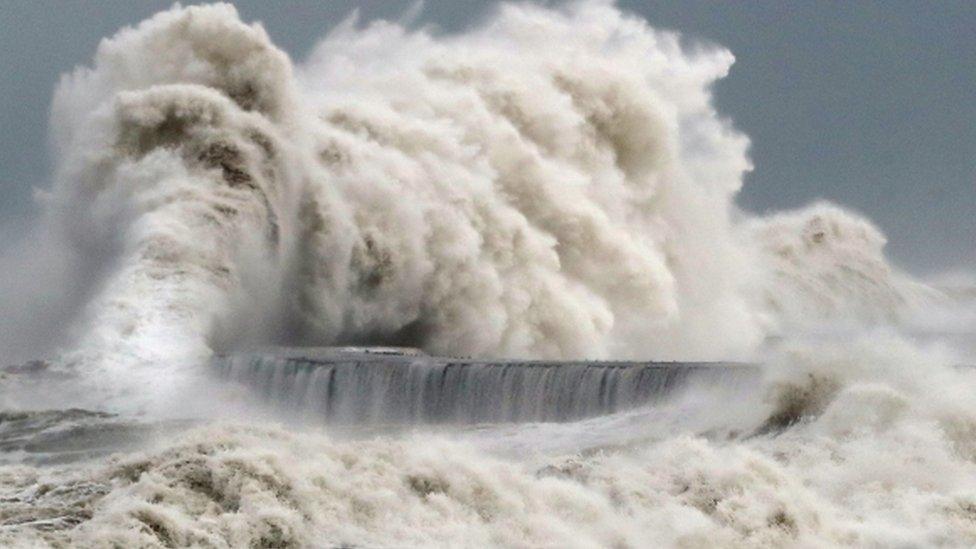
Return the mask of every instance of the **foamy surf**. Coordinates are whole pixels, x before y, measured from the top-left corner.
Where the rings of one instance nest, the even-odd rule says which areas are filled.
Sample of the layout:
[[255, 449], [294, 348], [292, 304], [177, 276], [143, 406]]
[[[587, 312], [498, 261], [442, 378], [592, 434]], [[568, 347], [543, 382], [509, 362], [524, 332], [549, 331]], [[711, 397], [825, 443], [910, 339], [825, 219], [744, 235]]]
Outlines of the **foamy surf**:
[[[711, 88], [734, 61], [722, 48], [684, 49], [677, 34], [662, 32], [604, 2], [581, 2], [557, 8], [506, 4], [469, 31], [447, 36], [384, 22], [361, 26], [351, 19], [325, 36], [307, 60], [295, 64], [257, 24], [245, 24], [231, 5], [175, 7], [101, 42], [92, 64], [63, 77], [51, 111], [58, 168], [37, 242], [19, 275], [1, 283], [3, 304], [17, 306], [37, 283], [53, 289], [44, 305], [22, 321], [4, 315], [0, 342], [11, 357], [51, 355], [50, 365], [4, 370], [0, 422], [0, 543], [11, 546], [395, 547], [412, 546], [602, 547], [969, 546], [976, 542], [976, 425], [973, 370], [960, 368], [973, 344], [972, 283], [928, 285], [894, 269], [884, 258], [884, 236], [866, 219], [829, 203], [759, 218], [737, 210], [734, 200], [749, 166], [747, 138], [714, 111]], [[469, 366], [409, 369], [264, 363], [258, 375], [233, 362], [244, 347], [347, 345], [410, 345]], [[635, 398], [609, 386], [653, 391], [629, 370], [588, 369], [586, 359], [711, 361], [748, 360], [764, 364], [754, 381], [691, 384], [667, 398]], [[556, 360], [567, 368], [513, 373], [490, 368], [496, 358]], [[323, 430], [320, 414], [280, 414], [301, 394], [345, 426]], [[254, 383], [263, 383], [283, 401], [254, 399]], [[361, 401], [382, 410], [371, 423]], [[405, 392], [411, 380], [437, 388]]]

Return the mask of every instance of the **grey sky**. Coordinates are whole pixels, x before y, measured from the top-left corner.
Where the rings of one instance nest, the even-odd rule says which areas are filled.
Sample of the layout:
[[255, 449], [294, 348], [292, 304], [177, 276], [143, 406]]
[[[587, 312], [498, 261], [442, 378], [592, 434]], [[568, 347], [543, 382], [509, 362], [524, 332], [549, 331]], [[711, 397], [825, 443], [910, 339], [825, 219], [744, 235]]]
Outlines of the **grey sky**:
[[[705, 40], [727, 46], [738, 58], [730, 76], [717, 87], [718, 109], [753, 139], [754, 172], [749, 175], [739, 204], [758, 212], [799, 206], [823, 197], [865, 212], [890, 236], [889, 254], [901, 265], [920, 273], [976, 264], [976, 2], [728, 2], [621, 0], [619, 5], [648, 19], [654, 26], [681, 30], [692, 40]], [[0, 5], [0, 214], [2, 230], [12, 231], [33, 213], [31, 187], [46, 187], [50, 167], [47, 149], [47, 110], [59, 74], [90, 60], [99, 40], [170, 5], [170, 1], [66, 1], [5, 0]], [[275, 42], [300, 60], [319, 37], [358, 5], [363, 18], [398, 18], [413, 2], [332, 0], [285, 2], [235, 1], [246, 20], [262, 20]], [[427, 1], [419, 19], [450, 31], [465, 27], [486, 10], [486, 3], [470, 0]]]

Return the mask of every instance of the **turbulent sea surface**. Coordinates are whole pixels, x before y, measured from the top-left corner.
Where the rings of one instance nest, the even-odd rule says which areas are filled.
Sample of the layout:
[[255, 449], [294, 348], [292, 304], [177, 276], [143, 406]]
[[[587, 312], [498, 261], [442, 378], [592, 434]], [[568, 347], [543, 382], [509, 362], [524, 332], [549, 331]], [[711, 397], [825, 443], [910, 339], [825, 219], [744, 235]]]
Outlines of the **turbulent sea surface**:
[[[714, 109], [711, 88], [734, 62], [728, 50], [693, 46], [603, 2], [579, 2], [556, 8], [503, 4], [477, 26], [457, 35], [351, 19], [326, 34], [307, 60], [294, 62], [228, 4], [173, 8], [101, 42], [93, 62], [62, 77], [50, 114], [57, 173], [42, 197], [46, 211], [29, 238], [3, 249], [0, 291], [0, 535], [0, 546], [20, 547], [968, 547], [976, 545], [976, 368], [976, 283], [962, 272], [929, 284], [888, 265], [881, 232], [858, 214], [828, 203], [760, 217], [738, 210], [734, 199], [749, 168], [748, 139]], [[403, 345], [429, 352], [376, 360], [343, 355], [324, 365], [310, 346]], [[678, 362], [666, 370], [636, 365], [646, 360]]]

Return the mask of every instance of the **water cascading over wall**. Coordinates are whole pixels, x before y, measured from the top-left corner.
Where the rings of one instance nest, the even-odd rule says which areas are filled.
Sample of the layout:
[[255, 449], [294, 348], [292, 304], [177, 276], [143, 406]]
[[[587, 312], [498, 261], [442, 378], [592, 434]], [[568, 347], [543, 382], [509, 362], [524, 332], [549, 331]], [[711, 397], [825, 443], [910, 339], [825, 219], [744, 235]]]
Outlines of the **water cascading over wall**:
[[748, 365], [735, 363], [684, 362], [498, 361], [436, 357], [417, 353], [380, 353], [364, 350], [320, 349], [278, 349], [219, 356], [214, 360], [218, 376], [252, 387], [278, 410], [295, 412], [308, 418], [343, 424], [462, 423], [544, 421], [566, 421], [621, 411], [662, 400], [695, 383], [753, 382], [758, 372]]
[[378, 22], [361, 27], [351, 20], [330, 32], [304, 62], [295, 65], [258, 24], [244, 24], [232, 5], [176, 7], [102, 42], [92, 64], [64, 77], [51, 104], [57, 172], [45, 199], [44, 241], [29, 248], [45, 252], [14, 284], [0, 279], [0, 310], [24, 296], [52, 292], [51, 306], [0, 318], [0, 351], [18, 361], [70, 349], [61, 362], [82, 373], [92, 402], [114, 411], [155, 409], [164, 415], [195, 381], [216, 350], [262, 345], [412, 345], [434, 354], [547, 359], [749, 360], [767, 338], [823, 323], [900, 322], [928, 294], [884, 261], [884, 236], [866, 220], [826, 204], [762, 219], [737, 210], [734, 199], [749, 168], [748, 139], [715, 112], [711, 90], [734, 60], [730, 52], [713, 47], [687, 50], [677, 35], [660, 31], [600, 0], [553, 8], [502, 4], [478, 26], [453, 36]]

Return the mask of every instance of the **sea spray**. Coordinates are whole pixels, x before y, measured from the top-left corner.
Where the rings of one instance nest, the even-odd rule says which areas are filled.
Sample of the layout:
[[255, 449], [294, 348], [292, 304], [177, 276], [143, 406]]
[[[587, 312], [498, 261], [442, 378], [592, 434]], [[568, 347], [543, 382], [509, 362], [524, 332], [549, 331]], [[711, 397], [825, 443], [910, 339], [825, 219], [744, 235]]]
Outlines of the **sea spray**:
[[[717, 48], [684, 49], [678, 35], [655, 30], [604, 1], [551, 8], [507, 4], [464, 33], [444, 35], [383, 22], [362, 26], [351, 19], [328, 34], [305, 61], [294, 64], [257, 25], [243, 24], [231, 5], [175, 7], [102, 42], [92, 65], [63, 77], [51, 111], [57, 171], [27, 273], [2, 280], [3, 302], [19, 309], [3, 318], [2, 345], [62, 349], [50, 372], [107, 412], [14, 412], [0, 421], [2, 448], [25, 462], [0, 467], [0, 543], [11, 546], [344, 546], [538, 546], [593, 547], [970, 546], [976, 542], [974, 374], [940, 343], [924, 349], [893, 332], [865, 330], [864, 324], [954, 326], [966, 315], [942, 314], [931, 324], [924, 312], [972, 289], [935, 290], [912, 280], [884, 261], [882, 233], [854, 213], [827, 204], [759, 219], [737, 210], [733, 201], [748, 168], [748, 140], [715, 112], [710, 87], [729, 70], [733, 55]], [[528, 358], [763, 359], [766, 378], [749, 389], [704, 387], [669, 402], [576, 422], [496, 425], [434, 433], [323, 433], [312, 427], [259, 425], [251, 408], [226, 407], [228, 394], [195, 384], [208, 370], [212, 353], [265, 343], [414, 345], [441, 354]], [[122, 433], [174, 413], [196, 415], [196, 427], [179, 426], [139, 441], [141, 450], [107, 458], [87, 453], [105, 432]], [[24, 296], [54, 279], [64, 283], [34, 310], [20, 310]], [[26, 460], [40, 448], [68, 464], [41, 466]], [[197, 412], [196, 400], [224, 409], [221, 422]], [[843, 326], [843, 344], [822, 333]]]
[[661, 32], [603, 2], [585, 2], [557, 9], [505, 4], [478, 26], [460, 35], [439, 35], [380, 22], [361, 27], [351, 20], [327, 34], [304, 63], [295, 66], [258, 25], [243, 24], [231, 5], [176, 7], [101, 42], [93, 64], [65, 76], [56, 92], [52, 116], [58, 163], [57, 177], [47, 199], [51, 226], [87, 301], [66, 300], [60, 316], [71, 318], [70, 361], [110, 384], [132, 383], [131, 394], [176, 386], [213, 352], [246, 343], [335, 344], [340, 343], [408, 344], [440, 354], [554, 358], [737, 359], [749, 357], [764, 338], [811, 319], [895, 320], [909, 308], [913, 284], [883, 262], [881, 236], [866, 222], [836, 207], [821, 207], [767, 220], [747, 219], [732, 202], [749, 167], [746, 138], [714, 112], [710, 88], [729, 68], [733, 56], [718, 48], [684, 49], [677, 34]]

